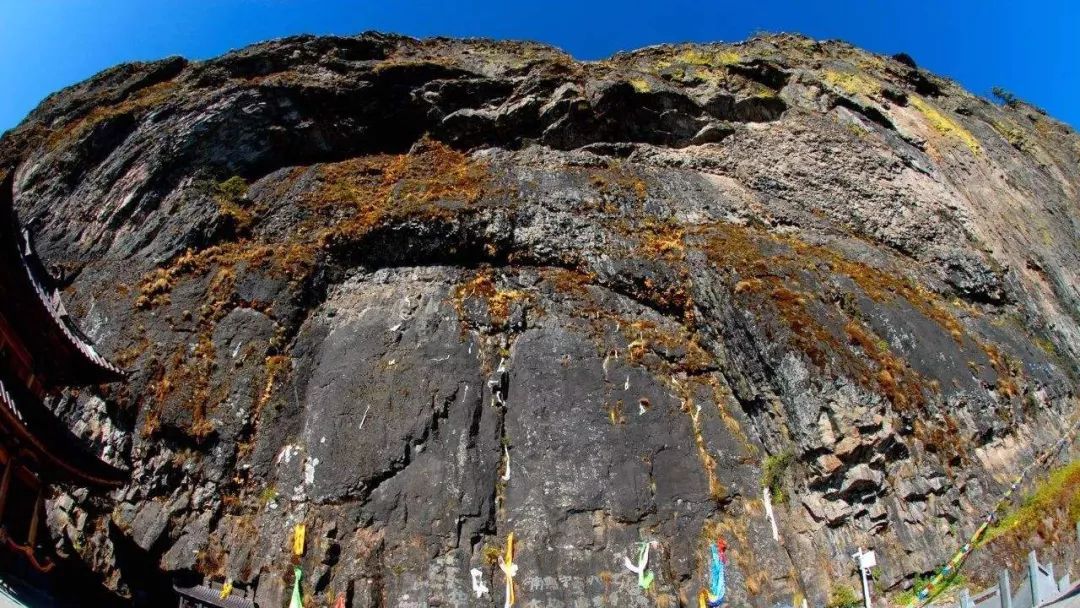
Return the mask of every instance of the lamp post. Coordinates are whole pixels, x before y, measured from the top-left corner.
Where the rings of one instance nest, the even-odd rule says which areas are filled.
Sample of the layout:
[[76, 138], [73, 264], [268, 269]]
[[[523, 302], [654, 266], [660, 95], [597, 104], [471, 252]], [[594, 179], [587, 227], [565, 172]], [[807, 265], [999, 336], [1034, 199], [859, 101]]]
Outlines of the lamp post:
[[860, 547], [852, 557], [857, 562], [861, 578], [863, 594], [864, 608], [871, 608], [871, 603], [868, 578], [870, 570], [876, 566], [876, 556], [873, 550], [863, 551]]

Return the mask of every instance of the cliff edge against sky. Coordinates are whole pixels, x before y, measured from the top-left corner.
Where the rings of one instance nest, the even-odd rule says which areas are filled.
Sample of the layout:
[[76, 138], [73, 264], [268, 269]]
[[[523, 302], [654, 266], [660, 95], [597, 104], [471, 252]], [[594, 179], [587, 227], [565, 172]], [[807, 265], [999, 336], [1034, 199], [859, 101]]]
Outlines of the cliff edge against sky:
[[[1022, 466], [1062, 436], [1075, 418], [1080, 326], [1080, 136], [1023, 102], [1000, 107], [914, 65], [840, 44], [781, 34], [730, 45], [658, 46], [587, 64], [538, 44], [365, 35], [346, 38], [299, 37], [267, 42], [200, 63], [177, 58], [119, 66], [50, 97], [0, 141], [0, 165], [16, 171], [17, 208], [44, 258], [70, 280], [69, 308], [105, 352], [133, 374], [126, 386], [74, 392], [54, 405], [114, 460], [134, 468], [130, 485], [111, 496], [61, 495], [49, 507], [59, 550], [92, 570], [121, 597], [148, 598], [178, 577], [257, 582], [262, 605], [278, 606], [291, 582], [289, 534], [296, 523], [307, 522], [304, 593], [325, 604], [344, 593], [350, 606], [498, 605], [504, 598], [496, 551], [515, 533], [520, 605], [693, 606], [706, 575], [708, 543], [722, 536], [730, 546], [729, 599], [734, 605], [823, 604], [831, 587], [852, 584], [849, 554], [859, 545], [878, 549], [880, 588], [896, 592], [952, 555]], [[650, 563], [657, 580], [646, 593], [622, 562], [644, 540], [657, 542]], [[772, 494], [779, 539], [774, 541], [762, 487]], [[472, 567], [492, 591], [473, 597]]]

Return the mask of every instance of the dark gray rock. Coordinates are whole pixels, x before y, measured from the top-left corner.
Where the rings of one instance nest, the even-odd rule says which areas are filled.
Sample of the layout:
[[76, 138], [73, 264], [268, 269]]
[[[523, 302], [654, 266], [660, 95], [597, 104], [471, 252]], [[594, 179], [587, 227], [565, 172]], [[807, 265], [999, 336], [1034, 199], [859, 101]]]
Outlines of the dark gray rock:
[[[133, 373], [127, 385], [72, 391], [49, 404], [108, 458], [132, 467], [131, 482], [108, 498], [80, 491], [56, 498], [49, 522], [59, 547], [129, 598], [136, 580], [166, 588], [171, 576], [257, 582], [260, 605], [281, 605], [292, 584], [291, 532], [298, 522], [309, 526], [303, 591], [314, 603], [365, 606], [498, 605], [505, 582], [494, 562], [511, 531], [516, 535], [519, 605], [692, 605], [704, 580], [709, 544], [722, 536], [730, 546], [729, 590], [732, 604], [789, 605], [798, 593], [821, 605], [833, 585], [851, 583], [847, 554], [858, 545], [879, 550], [885, 584], [897, 588], [949, 556], [1004, 488], [1003, 479], [1059, 436], [1075, 405], [1080, 309], [1075, 194], [1080, 188], [1077, 136], [1045, 115], [982, 103], [952, 83], [841, 43], [768, 35], [735, 45], [660, 46], [584, 64], [544, 45], [365, 35], [345, 38], [296, 37], [257, 45], [211, 60], [124, 65], [51, 97], [0, 141], [0, 165], [16, 171], [18, 211], [45, 257], [71, 277], [69, 308], [104, 352]], [[655, 586], [644, 594], [622, 561], [648, 540]], [[762, 504], [765, 481], [776, 495], [777, 541]], [[490, 592], [477, 600], [471, 586], [474, 567]]]

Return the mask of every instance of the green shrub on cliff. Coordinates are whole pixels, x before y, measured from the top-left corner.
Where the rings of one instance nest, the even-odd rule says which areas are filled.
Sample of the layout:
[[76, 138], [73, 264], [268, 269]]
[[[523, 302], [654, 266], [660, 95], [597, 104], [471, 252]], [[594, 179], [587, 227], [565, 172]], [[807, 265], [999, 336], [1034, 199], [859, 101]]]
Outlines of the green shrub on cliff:
[[861, 599], [854, 589], [850, 586], [842, 584], [834, 584], [830, 591], [828, 602], [826, 604], [826, 608], [858, 608], [862, 603]]
[[1080, 520], [1080, 460], [1076, 460], [1051, 472], [1048, 477], [1036, 484], [1034, 490], [1023, 499], [1020, 507], [1007, 514], [988, 530], [984, 543], [1025, 539], [1037, 536], [1046, 541], [1055, 542], [1064, 538], [1070, 538], [1076, 522]]
[[780, 453], [767, 456], [763, 462], [762, 469], [762, 486], [769, 489], [773, 502], [779, 504], [785, 503], [788, 498], [783, 486], [784, 477], [794, 458], [793, 452], [785, 451]]

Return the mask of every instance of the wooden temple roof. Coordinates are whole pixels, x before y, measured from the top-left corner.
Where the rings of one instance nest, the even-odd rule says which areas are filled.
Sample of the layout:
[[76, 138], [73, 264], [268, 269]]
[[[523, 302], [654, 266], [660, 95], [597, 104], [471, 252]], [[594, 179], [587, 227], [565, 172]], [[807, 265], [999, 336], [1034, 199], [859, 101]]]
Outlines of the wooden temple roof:
[[34, 361], [35, 371], [49, 386], [86, 385], [112, 382], [124, 379], [124, 372], [101, 356], [64, 309], [57, 282], [47, 271], [34, 251], [29, 235], [20, 229], [14, 209], [13, 176], [11, 172], [0, 185], [0, 314], [19, 335]]
[[6, 436], [8, 442], [14, 441], [20, 449], [32, 455], [36, 472], [46, 475], [49, 481], [65, 481], [84, 486], [119, 486], [127, 479], [127, 472], [105, 462], [90, 452], [85, 443], [72, 433], [65, 423], [52, 412], [34, 395], [5, 371], [0, 370], [0, 429]]
[[13, 175], [10, 171], [0, 184], [0, 336], [5, 356], [0, 358], [0, 442], [20, 455], [20, 459], [46, 482], [65, 481], [85, 486], [114, 486], [122, 483], [128, 474], [97, 457], [42, 401], [44, 395], [63, 386], [100, 384], [124, 379], [125, 374], [96, 352], [91, 342], [78, 328], [64, 309], [58, 284], [46, 270], [34, 252], [29, 235], [21, 231], [14, 209]]

